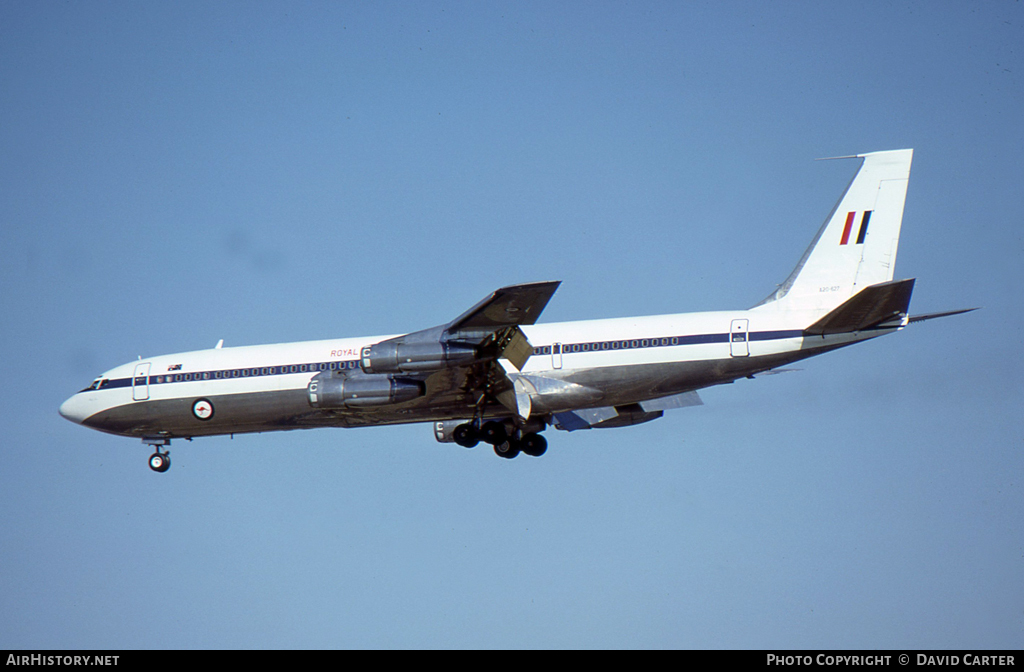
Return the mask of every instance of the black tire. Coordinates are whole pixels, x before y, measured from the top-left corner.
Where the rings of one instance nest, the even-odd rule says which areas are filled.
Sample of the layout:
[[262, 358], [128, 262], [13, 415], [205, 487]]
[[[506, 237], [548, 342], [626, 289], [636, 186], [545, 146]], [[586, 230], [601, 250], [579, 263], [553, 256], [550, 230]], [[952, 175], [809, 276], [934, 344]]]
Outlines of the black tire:
[[471, 423], [465, 423], [456, 427], [452, 435], [455, 442], [459, 445], [466, 448], [474, 448], [479, 442], [479, 438], [475, 429]]
[[157, 452], [150, 456], [149, 461], [149, 465], [152, 470], [159, 473], [166, 472], [170, 466], [170, 461], [169, 454], [161, 453]]
[[516, 457], [520, 454], [521, 450], [520, 442], [516, 441], [512, 438], [494, 446], [495, 453], [500, 457], [507, 459], [512, 459]]
[[482, 426], [479, 438], [492, 445], [497, 446], [506, 442], [508, 438], [508, 434], [504, 424], [496, 421], [489, 421]]
[[545, 438], [539, 434], [535, 433], [529, 433], [524, 435], [521, 442], [522, 446], [522, 452], [533, 457], [540, 457], [547, 451], [547, 442]]

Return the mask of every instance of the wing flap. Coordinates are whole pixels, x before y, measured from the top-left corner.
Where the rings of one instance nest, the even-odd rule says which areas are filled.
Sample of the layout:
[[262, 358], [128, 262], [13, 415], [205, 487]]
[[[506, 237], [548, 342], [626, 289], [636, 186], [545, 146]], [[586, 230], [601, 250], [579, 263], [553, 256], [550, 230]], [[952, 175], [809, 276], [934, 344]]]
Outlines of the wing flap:
[[499, 358], [506, 359], [514, 365], [517, 371], [522, 369], [526, 362], [533, 353], [534, 348], [529, 342], [526, 336], [518, 326], [508, 328], [498, 341], [498, 348], [500, 352]]

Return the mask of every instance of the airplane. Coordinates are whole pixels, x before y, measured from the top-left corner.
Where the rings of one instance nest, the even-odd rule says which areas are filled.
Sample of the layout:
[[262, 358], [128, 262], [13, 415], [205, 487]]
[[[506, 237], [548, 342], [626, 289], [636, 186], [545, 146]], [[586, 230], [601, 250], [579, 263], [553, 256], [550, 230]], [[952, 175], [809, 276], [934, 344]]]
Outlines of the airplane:
[[538, 319], [560, 282], [539, 282], [502, 287], [446, 324], [405, 334], [225, 348], [222, 341], [211, 349], [141, 359], [110, 369], [59, 406], [61, 416], [92, 429], [137, 438], [155, 449], [148, 464], [156, 472], [167, 472], [171, 439], [327, 427], [346, 427], [431, 422], [436, 440], [472, 448], [482, 440], [503, 458], [544, 455], [548, 444], [541, 432], [550, 426], [564, 431], [631, 426], [661, 418], [666, 410], [703, 404], [697, 390], [780, 370], [794, 362], [901, 330], [912, 323], [967, 312], [974, 308], [913, 316], [907, 314], [915, 279], [892, 280], [913, 153], [912, 148], [839, 157], [862, 161], [857, 172], [787, 279], [762, 301], [748, 309], [538, 324]]

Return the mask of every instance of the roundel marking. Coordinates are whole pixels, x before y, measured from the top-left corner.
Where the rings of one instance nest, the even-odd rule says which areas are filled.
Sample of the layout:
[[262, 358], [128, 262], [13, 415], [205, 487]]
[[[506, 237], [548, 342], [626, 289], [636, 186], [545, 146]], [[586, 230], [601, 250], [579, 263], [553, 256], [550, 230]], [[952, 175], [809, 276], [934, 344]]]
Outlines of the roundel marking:
[[192, 406], [192, 413], [197, 419], [205, 421], [211, 419], [214, 414], [214, 409], [212, 403], [207, 399], [203, 398], [195, 401]]

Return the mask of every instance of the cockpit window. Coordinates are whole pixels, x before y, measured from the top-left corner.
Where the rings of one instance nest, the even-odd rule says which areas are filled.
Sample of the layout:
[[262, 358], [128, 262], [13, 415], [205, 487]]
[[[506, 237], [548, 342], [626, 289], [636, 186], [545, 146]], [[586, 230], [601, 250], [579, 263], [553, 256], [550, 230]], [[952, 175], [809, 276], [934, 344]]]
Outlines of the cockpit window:
[[79, 392], [84, 392], [98, 390], [103, 388], [109, 381], [109, 379], [97, 378], [86, 388], [85, 388]]
[[84, 392], [98, 389], [101, 382], [101, 378], [97, 378], [87, 387], [79, 392]]

